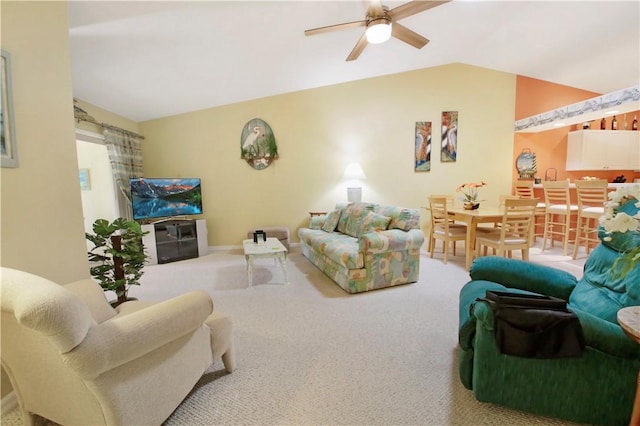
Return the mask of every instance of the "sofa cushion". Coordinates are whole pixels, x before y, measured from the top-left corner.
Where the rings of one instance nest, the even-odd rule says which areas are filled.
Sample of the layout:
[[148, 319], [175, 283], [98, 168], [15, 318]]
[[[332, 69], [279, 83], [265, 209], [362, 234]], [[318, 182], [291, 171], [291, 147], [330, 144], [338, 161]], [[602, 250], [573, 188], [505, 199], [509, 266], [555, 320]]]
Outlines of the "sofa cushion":
[[347, 212], [346, 212], [348, 208], [351, 204], [352, 203], [348, 204], [341, 203], [336, 205], [336, 210], [339, 210], [341, 214], [337, 225], [337, 231], [342, 233], [346, 233], [346, 229], [348, 218]]
[[309, 227], [310, 229], [319, 230], [321, 229], [325, 222], [326, 218], [327, 215], [318, 215], [310, 217], [309, 223]]
[[348, 217], [344, 233], [350, 236], [358, 238], [361, 227], [362, 220], [366, 217], [368, 213], [374, 211], [374, 205], [370, 203], [364, 203], [360, 202], [358, 203], [354, 203], [348, 206], [344, 214]]
[[348, 269], [358, 269], [364, 267], [364, 256], [359, 250], [359, 245], [357, 239], [341, 233], [330, 233], [320, 230], [303, 229], [299, 229], [299, 236], [302, 241], [319, 253], [329, 258], [338, 264]]
[[75, 294], [83, 300], [87, 306], [94, 320], [99, 324], [114, 317], [117, 313], [115, 309], [111, 307], [105, 296], [104, 291], [99, 284], [92, 279], [86, 279], [77, 281], [64, 285], [64, 288]]
[[364, 217], [360, 223], [360, 229], [358, 233], [359, 236], [368, 232], [386, 230], [391, 220], [391, 218], [372, 212], [368, 212], [368, 214]]
[[389, 229], [398, 229], [406, 231], [413, 229], [418, 228], [419, 224], [419, 215], [416, 210], [403, 208], [400, 213], [397, 217], [393, 219], [389, 225]]
[[617, 311], [623, 307], [640, 305], [640, 264], [633, 268], [626, 276], [613, 278], [612, 271], [612, 266], [620, 253], [604, 245], [600, 244], [594, 249], [585, 263], [583, 276], [578, 282], [569, 299], [570, 305], [588, 313], [616, 324]]
[[321, 229], [326, 232], [333, 232], [336, 228], [341, 215], [342, 211], [337, 209], [327, 214], [324, 224], [323, 224]]
[[374, 211], [377, 213], [392, 218], [387, 229], [398, 229], [406, 231], [410, 229], [419, 229], [420, 219], [419, 211], [415, 209], [411, 209], [394, 206], [378, 206]]

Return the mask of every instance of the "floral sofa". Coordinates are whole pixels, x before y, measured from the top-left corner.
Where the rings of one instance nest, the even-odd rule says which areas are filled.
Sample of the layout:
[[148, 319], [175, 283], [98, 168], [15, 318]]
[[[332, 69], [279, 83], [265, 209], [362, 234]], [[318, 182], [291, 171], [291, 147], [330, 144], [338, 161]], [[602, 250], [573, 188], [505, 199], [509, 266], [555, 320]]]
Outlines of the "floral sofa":
[[420, 249], [424, 241], [424, 236], [420, 228], [419, 210], [361, 202], [349, 204], [338, 204], [335, 210], [325, 215], [311, 217], [309, 228], [300, 228], [298, 234], [304, 256], [348, 293], [356, 293], [418, 281]]

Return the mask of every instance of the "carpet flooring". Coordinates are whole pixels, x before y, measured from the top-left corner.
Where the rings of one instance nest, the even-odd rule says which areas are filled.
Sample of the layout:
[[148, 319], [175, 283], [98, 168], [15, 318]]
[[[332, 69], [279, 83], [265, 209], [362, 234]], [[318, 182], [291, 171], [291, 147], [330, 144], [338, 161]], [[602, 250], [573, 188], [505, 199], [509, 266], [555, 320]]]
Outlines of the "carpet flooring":
[[[228, 375], [219, 360], [209, 368], [191, 393], [166, 421], [166, 425], [574, 425], [569, 422], [537, 416], [478, 401], [459, 381], [457, 365], [458, 292], [468, 280], [462, 249], [444, 265], [440, 252], [432, 259], [422, 252], [420, 279], [417, 283], [352, 295], [347, 294], [293, 248], [288, 258], [288, 285], [283, 285], [281, 268], [268, 259], [256, 260], [254, 272], [254, 288], [247, 288], [246, 264], [241, 250], [215, 251], [197, 259], [146, 267], [141, 286], [132, 288], [129, 295], [144, 300], [163, 300], [194, 289], [204, 289], [212, 295], [216, 309], [230, 314], [233, 319], [238, 370]], [[580, 277], [585, 256], [575, 262], [555, 249], [541, 254], [539, 248], [532, 248], [531, 260], [560, 268]], [[18, 409], [2, 415], [2, 425], [22, 425]]]

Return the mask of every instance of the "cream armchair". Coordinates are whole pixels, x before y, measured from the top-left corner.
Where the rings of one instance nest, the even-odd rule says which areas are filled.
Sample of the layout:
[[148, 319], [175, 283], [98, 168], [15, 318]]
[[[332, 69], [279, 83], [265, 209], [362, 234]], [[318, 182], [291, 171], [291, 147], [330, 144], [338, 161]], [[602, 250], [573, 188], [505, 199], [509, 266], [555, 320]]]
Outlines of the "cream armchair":
[[108, 303], [100, 286], [90, 278], [62, 286], [38, 276], [12, 269], [2, 268], [0, 277], [1, 297], [1, 361], [10, 379], [23, 415], [25, 425], [33, 425], [35, 414], [63, 425], [159, 425], [172, 413], [215, 359], [221, 356], [227, 372], [235, 369], [232, 339], [232, 325], [229, 317], [213, 311], [213, 302], [205, 291], [194, 291], [157, 304], [135, 301], [127, 302], [114, 309]]

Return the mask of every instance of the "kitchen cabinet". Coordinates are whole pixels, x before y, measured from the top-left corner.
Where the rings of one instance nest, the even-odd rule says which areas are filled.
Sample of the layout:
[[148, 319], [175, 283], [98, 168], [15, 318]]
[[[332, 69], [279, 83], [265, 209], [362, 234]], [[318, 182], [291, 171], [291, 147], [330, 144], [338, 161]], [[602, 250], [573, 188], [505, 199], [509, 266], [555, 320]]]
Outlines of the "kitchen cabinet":
[[640, 168], [640, 131], [581, 130], [568, 133], [566, 171], [589, 170], [634, 170]]

